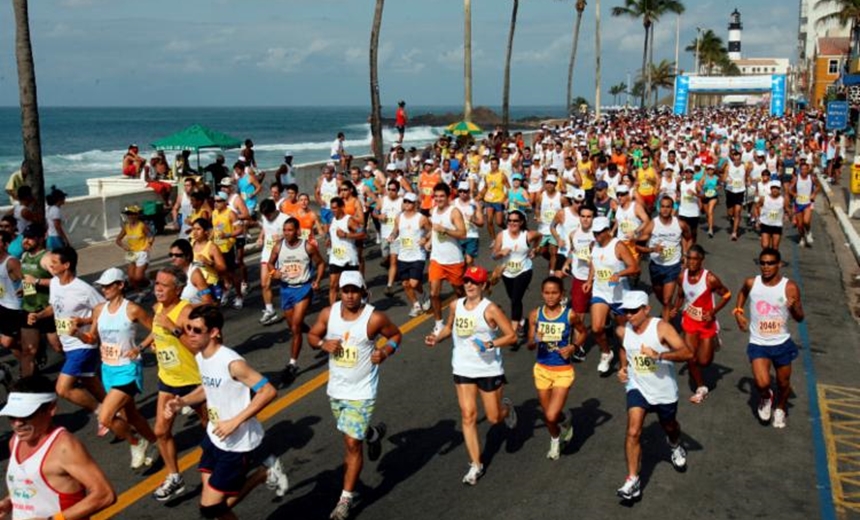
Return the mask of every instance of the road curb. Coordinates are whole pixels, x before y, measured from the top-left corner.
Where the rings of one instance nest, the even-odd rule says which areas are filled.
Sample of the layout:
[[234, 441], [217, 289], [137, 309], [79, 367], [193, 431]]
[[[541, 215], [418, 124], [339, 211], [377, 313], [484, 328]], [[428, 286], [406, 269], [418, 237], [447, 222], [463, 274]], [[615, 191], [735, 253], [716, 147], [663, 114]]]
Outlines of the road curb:
[[851, 250], [856, 262], [860, 265], [860, 236], [854, 228], [852, 223], [845, 210], [840, 204], [834, 202], [834, 194], [828, 182], [827, 183], [819, 173], [817, 177], [820, 184], [830, 206], [841, 228]]

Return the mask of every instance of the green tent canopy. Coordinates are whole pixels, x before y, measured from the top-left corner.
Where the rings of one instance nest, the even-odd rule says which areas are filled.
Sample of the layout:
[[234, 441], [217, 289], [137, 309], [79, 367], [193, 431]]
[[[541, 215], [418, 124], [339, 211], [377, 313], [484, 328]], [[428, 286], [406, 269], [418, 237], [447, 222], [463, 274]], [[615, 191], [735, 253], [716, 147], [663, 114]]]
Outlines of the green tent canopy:
[[189, 150], [198, 151], [202, 149], [215, 148], [225, 149], [238, 148], [242, 144], [241, 140], [220, 132], [212, 130], [201, 125], [195, 124], [185, 129], [151, 143], [152, 147], [158, 150], [165, 150], [174, 151]]

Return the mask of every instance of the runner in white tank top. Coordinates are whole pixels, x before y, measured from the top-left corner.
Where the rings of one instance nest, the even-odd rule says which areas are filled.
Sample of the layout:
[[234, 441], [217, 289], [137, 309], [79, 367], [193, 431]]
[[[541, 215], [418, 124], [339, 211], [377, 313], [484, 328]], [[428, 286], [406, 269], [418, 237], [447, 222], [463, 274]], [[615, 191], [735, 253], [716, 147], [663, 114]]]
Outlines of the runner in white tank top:
[[770, 181], [768, 184], [768, 193], [758, 204], [758, 209], [760, 228], [760, 239], [762, 249], [769, 248], [779, 249], [779, 246], [784, 226], [784, 221], [789, 210], [788, 202], [786, 198], [781, 194], [782, 186], [779, 181]]
[[820, 189], [818, 181], [810, 172], [810, 165], [807, 163], [801, 165], [799, 174], [793, 180], [789, 187], [789, 192], [794, 202], [794, 223], [800, 237], [800, 245], [803, 246], [811, 247], [813, 240], [811, 230], [811, 223], [813, 216], [814, 201], [816, 196]]
[[404, 198], [404, 210], [398, 217], [391, 239], [399, 241], [399, 253], [396, 264], [399, 279], [402, 283], [407, 298], [411, 306], [410, 317], [415, 317], [429, 310], [431, 304], [429, 299], [425, 294], [423, 287], [425, 272], [426, 250], [425, 245], [430, 240], [428, 235], [431, 231], [431, 225], [428, 218], [416, 211], [417, 198], [415, 194], [409, 193]]
[[434, 333], [443, 328], [441, 294], [442, 282], [447, 281], [458, 293], [462, 295], [462, 274], [465, 267], [464, 256], [458, 241], [465, 239], [467, 233], [466, 226], [462, 214], [450, 202], [450, 188], [446, 185], [440, 185], [434, 192], [435, 208], [431, 209], [430, 222], [432, 226], [431, 238], [430, 263], [428, 274], [431, 292], [431, 302], [435, 321], [434, 326]]
[[[759, 254], [760, 275], [746, 279], [739, 294], [733, 313], [736, 317], [739, 329], [750, 333], [747, 355], [751, 363], [754, 382], [759, 395], [758, 416], [761, 421], [766, 423], [773, 419], [774, 428], [785, 428], [787, 403], [791, 391], [791, 364], [798, 354], [798, 348], [792, 340], [786, 324], [790, 317], [800, 323], [805, 317], [801, 301], [801, 295], [797, 284], [780, 275], [781, 259], [778, 250], [766, 249]], [[778, 393], [775, 400], [771, 390], [771, 366], [775, 369]], [[747, 318], [745, 308], [749, 300], [749, 318]]]

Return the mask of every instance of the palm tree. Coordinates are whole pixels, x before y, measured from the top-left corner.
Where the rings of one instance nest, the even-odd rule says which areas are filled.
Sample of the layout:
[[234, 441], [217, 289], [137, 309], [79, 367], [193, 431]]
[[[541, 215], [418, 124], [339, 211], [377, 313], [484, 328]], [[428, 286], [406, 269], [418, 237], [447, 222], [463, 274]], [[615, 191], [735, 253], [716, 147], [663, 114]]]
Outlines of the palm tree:
[[652, 89], [650, 93], [653, 97], [655, 106], [659, 96], [659, 88], [670, 89], [674, 87], [675, 72], [675, 62], [664, 59], [657, 64], [650, 64], [651, 88]]
[[834, 11], [822, 16], [815, 20], [815, 23], [821, 25], [831, 21], [837, 21], [843, 28], [850, 25], [851, 45], [851, 56], [857, 56], [860, 49], [860, 0], [817, 0], [813, 9], [818, 10], [829, 5]]
[[646, 93], [651, 91], [650, 67], [646, 67], [650, 48], [653, 56], [653, 27], [662, 15], [669, 13], [682, 14], [686, 8], [680, 0], [625, 0], [624, 6], [617, 6], [612, 9], [612, 16], [621, 17], [628, 17], [636, 19], [641, 19], [645, 30], [645, 36], [641, 71], [645, 78], [645, 87], [639, 104], [644, 107]]
[[463, 119], [470, 122], [472, 114], [472, 86], [471, 45], [471, 0], [464, 0], [464, 110]]
[[383, 153], [381, 111], [378, 77], [378, 43], [384, 5], [384, 0], [376, 0], [376, 4], [375, 9], [370, 38], [369, 57], [370, 75], [371, 115], [372, 153], [382, 165]]
[[26, 181], [32, 188], [36, 201], [35, 211], [44, 218], [45, 205], [44, 196], [44, 177], [42, 159], [38, 105], [34, 62], [31, 43], [29, 27], [28, 4], [27, 0], [13, 0], [13, 4], [16, 26], [16, 57], [18, 73], [19, 93], [21, 113], [22, 135], [24, 158], [30, 171]]
[[613, 105], [617, 105], [617, 100], [618, 96], [625, 93], [627, 88], [626, 84], [624, 82], [611, 86], [609, 90], [609, 94], [613, 96]]
[[509, 127], [509, 108], [510, 86], [510, 68], [512, 53], [512, 49], [518, 9], [519, 0], [513, 0], [511, 20], [507, 48], [504, 77], [503, 96], [503, 101], [502, 105], [503, 111], [503, 128], [507, 131]]
[[568, 72], [567, 93], [566, 97], [567, 113], [570, 114], [573, 104], [572, 95], [573, 77], [575, 61], [576, 57], [581, 23], [583, 12], [586, 6], [586, 0], [577, 0], [575, 6], [577, 14], [574, 29], [571, 55], [569, 63]]
[[686, 47], [684, 51], [696, 53], [698, 48], [698, 61], [700, 70], [704, 70], [706, 75], [711, 75], [715, 65], [725, 57], [727, 60], [727, 50], [721, 38], [715, 34], [713, 30], [707, 29], [699, 36], [698, 41], [694, 40], [691, 44]]

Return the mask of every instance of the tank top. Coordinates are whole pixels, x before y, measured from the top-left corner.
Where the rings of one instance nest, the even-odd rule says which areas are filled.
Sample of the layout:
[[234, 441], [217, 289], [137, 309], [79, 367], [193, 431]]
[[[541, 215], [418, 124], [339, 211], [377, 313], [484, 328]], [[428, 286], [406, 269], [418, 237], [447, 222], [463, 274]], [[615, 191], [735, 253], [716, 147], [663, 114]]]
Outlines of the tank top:
[[707, 283], [708, 270], [702, 269], [699, 277], [696, 283], [691, 283], [689, 279], [689, 269], [684, 269], [682, 279], [682, 288], [685, 299], [685, 307], [683, 311], [687, 317], [696, 321], [702, 321], [703, 313], [713, 311], [714, 307], [713, 293]]
[[138, 221], [136, 224], [126, 223], [122, 226], [126, 233], [125, 239], [130, 251], [133, 252], [140, 252], [145, 250], [147, 246], [147, 239], [144, 222]]
[[651, 236], [648, 245], [654, 247], [659, 244], [663, 246], [662, 252], [659, 253], [655, 252], [650, 253], [650, 260], [657, 265], [664, 266], [669, 266], [677, 264], [681, 261], [682, 251], [681, 243], [683, 234], [678, 218], [673, 216], [669, 225], [665, 225], [659, 217], [655, 219]]
[[563, 208], [563, 221], [559, 224], [556, 225], [556, 232], [562, 239], [564, 245], [559, 244], [559, 254], [566, 256], [570, 250], [570, 234], [580, 228], [580, 217], [573, 211], [572, 207]]
[[183, 190], [180, 196], [179, 217], [179, 224], [180, 226], [179, 237], [188, 237], [191, 225], [185, 221], [190, 217], [194, 211], [191, 202], [189, 195]]
[[[432, 242], [430, 256], [431, 260], [443, 265], [451, 265], [461, 263], [464, 261], [462, 250], [460, 249], [458, 241], [446, 233], [433, 231], [430, 236]], [[435, 225], [439, 224], [448, 229], [454, 228], [451, 213], [455, 208], [450, 205], [440, 213], [438, 208], [434, 208], [431, 212], [431, 223]]]
[[504, 258], [504, 269], [502, 274], [507, 278], [514, 278], [532, 269], [532, 261], [529, 257], [528, 233], [526, 231], [520, 232], [516, 238], [512, 237], [509, 230], [502, 230], [502, 238], [501, 249], [511, 249], [511, 253]]
[[222, 345], [208, 360], [201, 352], [195, 356], [206, 398], [206, 403], [209, 421], [206, 428], [210, 441], [219, 449], [230, 452], [243, 453], [251, 451], [261, 444], [264, 435], [262, 426], [254, 416], [238, 426], [230, 435], [223, 439], [219, 438], [214, 432], [218, 422], [232, 419], [244, 411], [251, 400], [251, 389], [231, 376], [229, 368], [234, 361], [244, 360], [244, 358], [233, 350]]
[[419, 186], [420, 208], [426, 210], [430, 210], [435, 205], [433, 195], [435, 186], [441, 181], [440, 175], [435, 171], [429, 174], [422, 173], [419, 178]]
[[591, 167], [592, 165], [591, 160], [586, 162], [581, 162], [577, 165], [582, 181], [582, 189], [586, 190], [590, 190], [594, 188], [595, 180]]
[[808, 175], [805, 179], [801, 174], [797, 179], [795, 186], [796, 192], [795, 203], [799, 205], [808, 205], [811, 201], [811, 196], [813, 189], [812, 175]]
[[320, 197], [322, 201], [322, 208], [330, 208], [330, 203], [331, 199], [337, 197], [338, 193], [338, 188], [337, 179], [333, 178], [329, 180], [322, 178], [320, 185]]
[[9, 496], [12, 502], [12, 520], [19, 520], [44, 517], [51, 517], [76, 504], [85, 498], [85, 489], [81, 488], [77, 493], [62, 493], [55, 491], [45, 478], [43, 472], [43, 466], [46, 458], [58, 436], [66, 430], [62, 427], [56, 427], [42, 442], [35, 452], [23, 461], [19, 460], [19, 438], [13, 435], [12, 448], [7, 470], [7, 482], [9, 489]]
[[626, 385], [626, 391], [638, 390], [650, 405], [654, 405], [675, 403], [678, 399], [678, 389], [674, 366], [672, 362], [652, 359], [641, 353], [642, 346], [646, 345], [658, 353], [668, 352], [670, 349], [663, 345], [659, 338], [658, 330], [659, 318], [651, 318], [641, 334], [636, 333], [630, 323], [626, 324], [623, 345], [628, 361], [628, 381]]
[[681, 195], [678, 210], [678, 215], [685, 217], [696, 217], [700, 216], [700, 211], [699, 200], [697, 190], [697, 185], [696, 181], [681, 181], [679, 186]]
[[657, 176], [653, 169], [649, 167], [648, 169], [639, 169], [637, 173], [638, 189], [637, 188], [638, 193], [644, 196], [648, 196], [655, 193]]
[[329, 229], [329, 233], [331, 244], [331, 248], [329, 252], [329, 263], [339, 266], [346, 266], [348, 265], [357, 266], [359, 262], [358, 255], [358, 251], [354, 240], [337, 237], [337, 230], [341, 230], [345, 233], [349, 233], [349, 223], [351, 216], [345, 215], [339, 219], [333, 219]]
[[545, 306], [539, 306], [538, 311], [537, 322], [535, 326], [535, 331], [542, 334], [542, 340], [537, 342], [537, 355], [536, 362], [541, 365], [552, 367], [565, 367], [570, 366], [570, 361], [564, 358], [558, 353], [558, 349], [569, 346], [571, 329], [569, 321], [570, 310], [569, 306], [563, 306], [559, 315], [551, 319], [545, 315]]
[[712, 198], [717, 196], [717, 189], [719, 180], [718, 176], [714, 175], [710, 175], [706, 174], [704, 178], [703, 187], [704, 196], [707, 198]]
[[477, 209], [475, 203], [470, 200], [468, 203], [463, 203], [458, 197], [453, 203], [456, 208], [461, 212], [466, 226], [467, 233], [466, 238], [479, 238], [479, 232], [478, 227], [471, 222], [472, 217]]
[[[180, 299], [188, 302], [194, 305], [196, 305], [202, 302], [198, 288], [193, 285], [192, 280], [192, 276], [194, 272], [201, 269], [198, 265], [192, 263], [189, 267], [186, 273], [188, 281], [184, 287], [180, 295]], [[203, 274], [202, 270], [200, 274]]]
[[452, 360], [453, 375], [474, 378], [478, 378], [498, 376], [504, 374], [502, 355], [499, 348], [495, 348], [482, 353], [472, 339], [479, 339], [485, 343], [493, 340], [496, 336], [496, 330], [491, 328], [485, 317], [485, 311], [491, 302], [485, 298], [480, 301], [474, 309], [468, 311], [465, 307], [466, 298], [459, 298], [456, 304], [452, 334], [453, 343]]
[[420, 241], [423, 237], [425, 232], [420, 225], [422, 215], [416, 212], [412, 216], [408, 216], [403, 213], [400, 214], [398, 228], [398, 239], [400, 246], [400, 251], [398, 257], [398, 261], [407, 262], [424, 261], [426, 258], [426, 250], [420, 246]]
[[249, 213], [253, 214], [257, 205], [257, 196], [254, 195], [255, 187], [250, 178], [251, 173], [246, 173], [239, 178], [237, 182], [237, 189], [241, 197], [245, 203]]
[[743, 193], [745, 190], [745, 185], [746, 171], [743, 164], [735, 166], [736, 165], [730, 163], [728, 166], [726, 181], [726, 190], [733, 193]]
[[550, 235], [550, 226], [557, 212], [562, 209], [561, 194], [556, 191], [555, 196], [551, 196], [546, 192], [543, 193], [541, 197], [540, 214], [540, 222], [538, 230], [542, 235]]
[[0, 306], [6, 309], [13, 310], [21, 310], [21, 302], [17, 295], [17, 286], [19, 282], [14, 282], [9, 275], [8, 267], [8, 263], [12, 256], [8, 255], [0, 264]]
[[760, 220], [761, 224], [777, 227], [783, 227], [784, 211], [784, 205], [785, 201], [783, 196], [781, 195], [775, 199], [768, 194], [764, 198], [761, 210]]
[[232, 211], [228, 208], [221, 211], [214, 210], [212, 214], [212, 220], [214, 236], [214, 243], [222, 253], [227, 253], [232, 249], [235, 243], [235, 238], [230, 236], [233, 232], [233, 223], [230, 217]]
[[615, 219], [617, 223], [616, 237], [622, 240], [634, 240], [633, 233], [643, 224], [636, 214], [636, 201], [631, 201], [626, 209], [622, 205], [618, 204], [616, 211]]
[[610, 283], [611, 276], [624, 270], [626, 265], [616, 254], [616, 245], [619, 239], [615, 238], [602, 247], [595, 241], [591, 254], [591, 259], [594, 271], [592, 290], [592, 297], [601, 299], [609, 305], [620, 303], [623, 297], [623, 293], [627, 288], [627, 278], [623, 278], [617, 283]]
[[504, 173], [500, 171], [492, 172], [492, 171], [485, 174], [486, 192], [484, 197], [484, 201], [490, 203], [501, 203], [504, 201], [505, 189], [503, 181], [503, 177]]
[[[37, 312], [47, 307], [49, 300], [49, 289], [38, 284], [29, 284], [22, 281], [22, 287], [23, 295], [21, 308], [28, 312]], [[41, 261], [48, 250], [42, 250], [34, 255], [29, 252], [24, 252], [21, 259], [21, 265], [22, 275], [29, 275], [39, 279], [49, 279], [53, 276], [41, 266]]]
[[768, 170], [772, 173], [777, 173], [778, 157], [776, 156], [772, 156], [768, 154], [765, 158], [765, 165]]
[[529, 171], [528, 184], [530, 192], [539, 191], [543, 183], [543, 174], [542, 167], [538, 165], [531, 165]]
[[599, 202], [595, 196], [593, 203], [595, 207], [596, 211], [595, 217], [606, 217], [612, 219], [612, 199], [608, 197], [604, 200]]
[[[179, 387], [193, 385], [199, 385], [201, 381], [199, 371], [193, 355], [172, 332], [154, 322], [152, 328], [158, 366], [158, 377], [161, 382], [172, 387]], [[182, 310], [190, 303], [180, 300], [166, 315], [173, 323], [177, 323]], [[156, 314], [160, 313], [163, 307], [161, 303], [157, 303], [154, 308]]]
[[329, 354], [329, 378], [327, 392], [332, 399], [363, 400], [375, 399], [377, 392], [379, 367], [371, 362], [371, 356], [375, 348], [375, 338], [369, 338], [367, 334], [369, 321], [374, 310], [372, 305], [366, 304], [358, 318], [352, 321], [346, 321], [342, 316], [342, 303], [338, 301], [331, 307], [325, 340], [342, 340], [342, 349], [336, 354]]
[[103, 364], [111, 366], [124, 366], [134, 362], [125, 355], [135, 346], [135, 323], [129, 319], [127, 309], [129, 300], [123, 299], [119, 307], [115, 312], [111, 313], [109, 307], [109, 303], [104, 304], [97, 323], [97, 328], [101, 344], [101, 359]]
[[751, 175], [752, 179], [760, 179], [763, 172], [768, 169], [766, 164], [764, 162], [759, 164], [760, 163], [752, 162]]
[[403, 200], [400, 196], [392, 200], [389, 196], [385, 196], [382, 200], [380, 211], [382, 218], [380, 219], [381, 227], [380, 233], [383, 239], [387, 238], [393, 231], [397, 216], [401, 213]]
[[667, 196], [672, 197], [673, 201], [677, 201], [678, 182], [676, 181], [674, 177], [669, 178], [664, 176], [661, 181], [660, 192], [660, 196]]
[[763, 283], [760, 275], [755, 277], [749, 296], [750, 318], [749, 324], [750, 336], [750, 343], [762, 346], [779, 346], [791, 338], [787, 328], [787, 323], [789, 316], [789, 311], [786, 303], [786, 287], [789, 280], [784, 277], [774, 286], [768, 286]]
[[794, 175], [795, 171], [796, 162], [794, 157], [785, 157], [783, 160], [783, 164], [784, 174], [788, 176]]
[[202, 263], [202, 260], [212, 261], [211, 255], [209, 252], [211, 241], [207, 241], [205, 247], [203, 248], [203, 252], [194, 251], [194, 263], [198, 265], [208, 285], [212, 285], [217, 284], [219, 280], [219, 276], [214, 266], [210, 266]]
[[306, 241], [300, 239], [295, 246], [290, 246], [285, 239], [282, 238], [278, 258], [278, 267], [281, 274], [281, 285], [297, 287], [309, 283], [312, 272], [311, 260], [306, 248]]
[[261, 254], [261, 262], [267, 263], [275, 243], [281, 240], [283, 231], [283, 225], [289, 217], [284, 214], [279, 212], [273, 220], [270, 220], [264, 216], [260, 220], [261, 227], [264, 237], [263, 246]]
[[575, 278], [579, 280], [584, 281], [588, 279], [592, 248], [595, 243], [595, 239], [591, 230], [586, 231], [581, 228], [577, 228], [568, 238], [572, 254], [572, 273]]
[[16, 220], [17, 231], [21, 235], [30, 223], [23, 215], [23, 211], [28, 208], [16, 200], [13, 205], [13, 215]]

